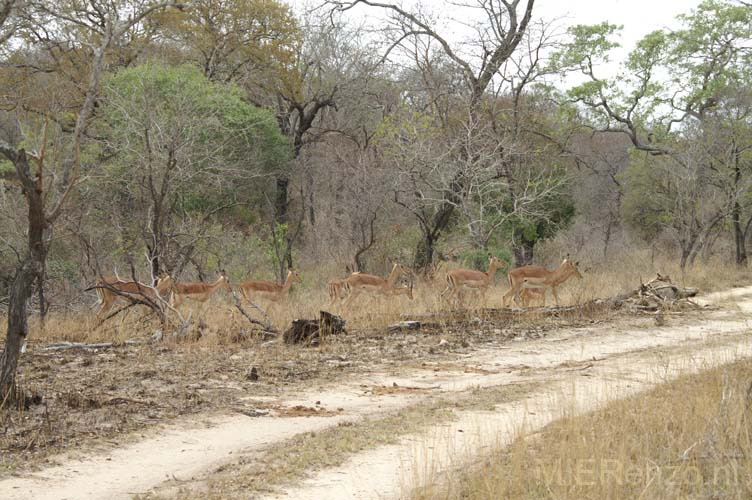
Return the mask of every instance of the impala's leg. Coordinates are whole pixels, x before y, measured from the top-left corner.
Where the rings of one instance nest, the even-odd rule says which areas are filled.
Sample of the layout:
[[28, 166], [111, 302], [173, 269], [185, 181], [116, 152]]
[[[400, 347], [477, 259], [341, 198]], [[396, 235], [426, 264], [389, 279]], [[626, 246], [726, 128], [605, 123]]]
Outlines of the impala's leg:
[[96, 316], [98, 320], [102, 318], [102, 316], [108, 312], [111, 308], [114, 302], [114, 300], [108, 298], [107, 294], [103, 294], [101, 306]]
[[360, 293], [360, 289], [356, 287], [356, 288], [351, 289], [350, 295], [349, 296], [347, 300], [345, 301], [344, 306], [346, 309], [351, 304]]
[[556, 291], [556, 287], [552, 285], [551, 290], [553, 295], [557, 306], [559, 305], [559, 298]]
[[502, 301], [502, 305], [503, 307], [507, 307], [512, 297], [516, 297], [517, 289], [516, 291], [517, 284], [513, 283], [512, 284], [510, 288], [503, 296]]

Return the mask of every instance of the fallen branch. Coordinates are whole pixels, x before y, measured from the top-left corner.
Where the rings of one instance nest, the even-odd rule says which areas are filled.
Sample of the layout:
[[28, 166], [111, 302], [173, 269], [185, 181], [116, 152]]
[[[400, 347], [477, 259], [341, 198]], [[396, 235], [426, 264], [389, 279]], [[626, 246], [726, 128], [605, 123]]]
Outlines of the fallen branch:
[[252, 324], [262, 327], [263, 333], [278, 336], [279, 332], [272, 326], [266, 313], [256, 304], [249, 300], [248, 303], [255, 309], [260, 312], [263, 317], [263, 320], [258, 320], [254, 318], [243, 308], [241, 300], [235, 291], [231, 292], [235, 302], [235, 306], [244, 317]]
[[140, 345], [149, 344], [153, 342], [151, 339], [147, 340], [137, 340], [127, 340], [123, 342], [110, 342], [92, 343], [70, 342], [60, 342], [39, 348], [43, 351], [60, 351], [72, 349], [104, 349], [116, 347]]

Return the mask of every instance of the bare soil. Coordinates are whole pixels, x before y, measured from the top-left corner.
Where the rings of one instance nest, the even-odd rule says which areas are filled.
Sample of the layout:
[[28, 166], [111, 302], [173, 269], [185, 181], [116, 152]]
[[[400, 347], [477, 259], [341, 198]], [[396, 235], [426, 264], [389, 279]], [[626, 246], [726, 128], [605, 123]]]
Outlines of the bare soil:
[[[321, 348], [288, 348], [261, 342], [199, 347], [184, 344], [45, 353], [42, 345], [34, 345], [22, 361], [21, 380], [25, 387], [42, 395], [43, 403], [23, 412], [5, 412], [0, 447], [0, 466], [6, 479], [0, 481], [0, 496], [9, 498], [126, 498], [135, 493], [146, 493], [171, 478], [195, 481], [198, 489], [216, 467], [231, 468], [238, 458], [254, 454], [299, 433], [316, 431], [374, 414], [395, 411], [437, 394], [467, 391], [477, 386], [496, 386], [590, 371], [594, 367], [620, 367], [620, 357], [641, 354], [644, 368], [655, 365], [656, 357], [643, 355], [673, 349], [676, 356], [713, 347], [707, 341], [717, 339], [723, 348], [746, 345], [747, 320], [739, 313], [752, 307], [752, 288], [732, 293], [739, 307], [669, 316], [669, 326], [655, 328], [652, 316], [636, 317], [598, 310], [558, 318], [467, 317], [461, 324], [447, 321], [424, 330], [406, 333], [388, 333], [385, 329], [359, 332], [332, 338]], [[394, 468], [394, 455], [386, 455], [384, 472], [388, 476]], [[258, 367], [259, 381], [248, 380], [251, 367]], [[306, 496], [303, 489], [295, 491], [291, 499]], [[388, 483], [389, 492], [396, 494], [393, 477]], [[324, 483], [329, 484], [335, 476], [325, 476]], [[310, 488], [322, 484], [314, 478]]]

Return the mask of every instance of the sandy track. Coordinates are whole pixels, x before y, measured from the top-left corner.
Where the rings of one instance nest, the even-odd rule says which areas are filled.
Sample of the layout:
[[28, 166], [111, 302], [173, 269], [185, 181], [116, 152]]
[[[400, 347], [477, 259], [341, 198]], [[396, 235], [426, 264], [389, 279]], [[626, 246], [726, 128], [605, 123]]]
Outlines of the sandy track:
[[[750, 354], [746, 332], [751, 325], [738, 315], [721, 311], [708, 314], [707, 320], [688, 326], [647, 329], [630, 329], [611, 324], [561, 331], [536, 341], [514, 342], [499, 348], [478, 351], [471, 356], [458, 357], [457, 365], [481, 368], [488, 374], [466, 373], [461, 369], [436, 371], [429, 366], [398, 377], [378, 373], [332, 387], [320, 388], [280, 402], [283, 406], [312, 405], [317, 401], [330, 410], [342, 408], [341, 414], [333, 417], [252, 417], [233, 415], [218, 415], [172, 422], [169, 427], [139, 442], [79, 460], [71, 460], [33, 474], [0, 481], [0, 499], [65, 499], [123, 498], [152, 489], [168, 479], [191, 479], [243, 454], [250, 454], [299, 433], [314, 431], [376, 413], [398, 410], [428, 396], [421, 394], [396, 394], [377, 396], [365, 393], [362, 386], [393, 385], [440, 388], [436, 392], [461, 391], [478, 386], [490, 386], [555, 377], [561, 379], [523, 402], [502, 406], [495, 412], [465, 413], [458, 422], [433, 429], [433, 446], [410, 435], [397, 445], [381, 447], [356, 456], [340, 468], [324, 471], [286, 494], [287, 498], [334, 498], [339, 491], [346, 498], [388, 497], [398, 494], [400, 486], [429, 479], [436, 471], [415, 471], [415, 463], [440, 464], [472, 456], [483, 435], [511, 436], [511, 429], [524, 423], [540, 427], [557, 416], [563, 400], [572, 401], [586, 410], [601, 401], [639, 390], [657, 378], [656, 366], [668, 376], [693, 356], [695, 369], [701, 361], [707, 366]], [[752, 310], [752, 287], [711, 299], [736, 300], [743, 311]]]

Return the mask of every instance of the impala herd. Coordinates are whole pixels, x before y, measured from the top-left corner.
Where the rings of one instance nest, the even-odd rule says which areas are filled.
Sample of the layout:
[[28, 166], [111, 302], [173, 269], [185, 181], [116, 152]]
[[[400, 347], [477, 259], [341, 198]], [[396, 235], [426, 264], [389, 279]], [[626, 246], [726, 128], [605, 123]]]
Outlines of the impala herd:
[[[101, 317], [109, 312], [118, 299], [133, 300], [142, 297], [151, 301], [162, 300], [174, 307], [180, 306], [186, 299], [202, 303], [207, 301], [218, 290], [233, 291], [225, 271], [220, 271], [219, 276], [213, 283], [195, 282], [175, 283], [169, 275], [160, 276], [153, 287], [136, 281], [124, 280], [117, 276], [105, 276], [87, 290], [96, 289], [101, 305], [96, 317]], [[386, 278], [364, 273], [354, 272], [345, 278], [328, 281], [327, 288], [331, 307], [338, 301], [344, 302], [344, 307], [348, 307], [361, 295], [374, 295], [387, 296], [406, 295], [413, 300], [413, 271], [396, 262]], [[510, 270], [507, 275], [510, 288], [503, 296], [502, 305], [507, 308], [511, 299], [527, 308], [532, 299], [537, 297], [545, 305], [546, 291], [550, 289], [558, 306], [557, 287], [572, 277], [582, 278], [578, 268], [578, 262], [572, 262], [568, 257], [553, 271], [541, 266], [529, 265]], [[503, 261], [489, 254], [489, 264], [486, 272], [467, 269], [453, 269], [446, 272], [446, 287], [439, 297], [451, 301], [461, 301], [463, 292], [470, 290], [478, 291], [483, 302], [497, 270], [506, 265]], [[298, 271], [289, 269], [284, 285], [266, 281], [244, 281], [236, 285], [245, 300], [250, 301], [261, 299], [275, 304], [288, 296], [293, 284], [303, 282]], [[398, 283], [403, 276], [411, 277], [409, 285], [403, 285]]]

